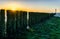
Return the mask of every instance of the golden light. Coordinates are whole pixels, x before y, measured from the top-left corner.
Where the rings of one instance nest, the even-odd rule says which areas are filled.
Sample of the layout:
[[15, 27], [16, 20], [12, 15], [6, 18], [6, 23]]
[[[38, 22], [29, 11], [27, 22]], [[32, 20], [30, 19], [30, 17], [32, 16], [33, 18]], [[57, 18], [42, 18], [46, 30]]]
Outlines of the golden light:
[[13, 8], [11, 10], [15, 11], [17, 9]]
[[6, 5], [5, 9], [12, 10], [12, 11], [19, 10], [20, 10], [21, 6], [20, 8], [20, 4], [16, 3], [10, 3]]
[[10, 10], [15, 11], [17, 10], [17, 7], [11, 7]]
[[17, 10], [18, 6], [13, 4], [12, 6], [11, 4], [9, 8], [8, 6], [9, 9], [15, 11], [13, 10]]

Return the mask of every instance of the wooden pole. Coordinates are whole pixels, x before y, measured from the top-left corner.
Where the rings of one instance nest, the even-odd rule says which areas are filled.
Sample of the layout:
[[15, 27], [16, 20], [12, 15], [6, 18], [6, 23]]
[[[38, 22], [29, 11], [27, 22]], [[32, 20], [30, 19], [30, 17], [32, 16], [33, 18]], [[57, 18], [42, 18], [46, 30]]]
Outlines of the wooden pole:
[[57, 9], [55, 9], [55, 14], [57, 11]]
[[27, 12], [27, 29], [31, 28], [29, 26], [29, 12]]
[[6, 32], [7, 28], [7, 10], [5, 10], [5, 36], [6, 38], [7, 30]]

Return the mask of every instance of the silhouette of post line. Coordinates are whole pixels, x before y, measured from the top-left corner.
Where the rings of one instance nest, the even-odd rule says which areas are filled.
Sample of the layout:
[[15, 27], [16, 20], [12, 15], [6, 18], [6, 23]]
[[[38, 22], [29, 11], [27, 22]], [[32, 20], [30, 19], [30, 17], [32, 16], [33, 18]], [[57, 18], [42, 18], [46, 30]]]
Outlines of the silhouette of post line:
[[27, 12], [27, 29], [29, 29], [29, 12]]

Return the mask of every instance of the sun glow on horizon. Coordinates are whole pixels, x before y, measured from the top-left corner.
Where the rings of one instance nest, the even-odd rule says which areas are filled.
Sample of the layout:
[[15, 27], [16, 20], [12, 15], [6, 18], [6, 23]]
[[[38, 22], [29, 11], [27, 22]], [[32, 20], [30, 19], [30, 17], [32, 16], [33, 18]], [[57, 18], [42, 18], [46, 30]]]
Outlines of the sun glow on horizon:
[[16, 3], [5, 3], [7, 4], [3, 6], [5, 6], [4, 9], [9, 10], [14, 10], [12, 11], [16, 10], [20, 10], [22, 8], [22, 4]]
[[[13, 2], [15, 3], [11, 2], [13, 3], [9, 2], [11, 3], [5, 3], [7, 4], [3, 5], [1, 9], [11, 10], [14, 11], [18, 10], [18, 11], [22, 10], [22, 11], [35, 12], [55, 12], [54, 9], [51, 9], [47, 7], [41, 7], [37, 8], [29, 7], [25, 5], [22, 3], [21, 4], [17, 3]], [[0, 5], [0, 7], [1, 7], [1, 6]], [[60, 10], [59, 9], [59, 11], [60, 11]]]

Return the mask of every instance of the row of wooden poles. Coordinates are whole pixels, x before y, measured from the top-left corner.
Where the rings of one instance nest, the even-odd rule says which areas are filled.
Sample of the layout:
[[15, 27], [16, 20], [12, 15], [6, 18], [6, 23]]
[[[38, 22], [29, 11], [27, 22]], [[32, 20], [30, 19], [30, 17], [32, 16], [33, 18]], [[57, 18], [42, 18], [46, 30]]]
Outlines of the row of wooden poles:
[[[22, 11], [18, 11], [6, 10], [2, 9], [1, 11], [0, 9], [0, 37], [2, 38], [7, 37], [5, 38], [12, 39], [10, 38], [15, 39], [27, 39], [27, 29], [28, 29], [33, 26], [30, 25], [41, 23], [40, 22], [50, 17], [50, 15], [54, 16], [52, 15], [55, 15], [51, 13], [51, 14], [50, 14], [45, 13], [47, 14], [43, 13], [38, 12], [40, 13], [36, 12], [30, 12]], [[55, 11], [56, 11], [56, 10], [55, 9]]]
[[[28, 25], [28, 21], [29, 21], [29, 15], [28, 12], [25, 11], [11, 11], [11, 10], [3, 10], [4, 9], [0, 10], [0, 27], [2, 27], [0, 28], [1, 32], [0, 32], [0, 37], [3, 38], [5, 37], [11, 39], [11, 38], [17, 38], [17, 39], [26, 39], [26, 36], [25, 36], [26, 35], [26, 29]], [[3, 28], [1, 29], [1, 28]], [[26, 22], [27, 22], [27, 23]]]

